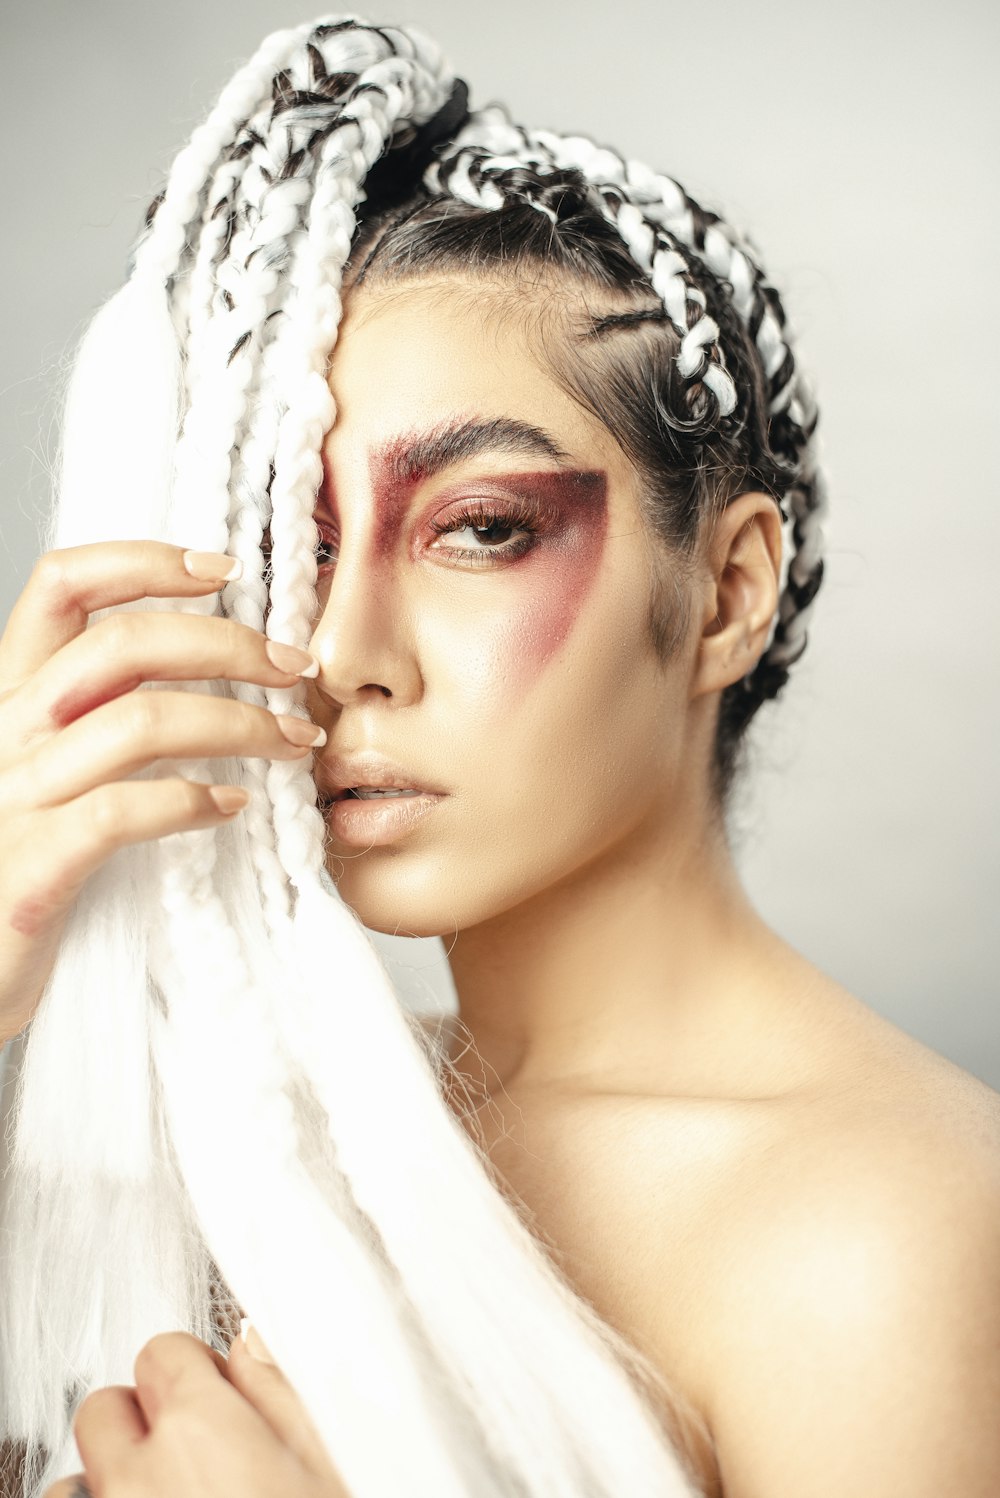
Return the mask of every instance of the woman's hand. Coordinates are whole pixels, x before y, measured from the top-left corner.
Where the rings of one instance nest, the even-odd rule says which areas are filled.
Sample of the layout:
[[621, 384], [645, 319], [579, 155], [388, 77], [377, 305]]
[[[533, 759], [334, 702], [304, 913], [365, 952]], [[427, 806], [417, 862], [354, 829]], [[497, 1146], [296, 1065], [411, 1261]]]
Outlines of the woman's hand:
[[[231, 619], [178, 613], [131, 612], [108, 617], [88, 626], [91, 612], [149, 597], [192, 598], [221, 589], [233, 559], [197, 554], [157, 541], [99, 543], [53, 551], [39, 559], [0, 639], [0, 959], [0, 1045], [28, 1024], [46, 984], [69, 909], [87, 878], [123, 845], [222, 823], [245, 803], [245, 793], [227, 787], [223, 793], [237, 800], [228, 812], [214, 801], [212, 786], [175, 777], [136, 782], [124, 778], [162, 758], [233, 756], [297, 759], [310, 753], [308, 734], [323, 735], [298, 718], [281, 718], [258, 706], [200, 693], [134, 690], [145, 681], [227, 678], [282, 688], [319, 669], [308, 654], [266, 641], [261, 633]], [[185, 566], [184, 557], [193, 558], [194, 576]]]
[[[351, 1498], [295, 1393], [275, 1363], [253, 1356], [240, 1337], [234, 1341], [228, 1362], [193, 1336], [181, 1332], [157, 1335], [141, 1349], [135, 1365], [136, 1387], [109, 1387], [94, 1392], [83, 1401], [75, 1417], [74, 1430], [85, 1472], [57, 1482], [46, 1491], [45, 1498], [233, 1498]], [[251, 1330], [251, 1346], [267, 1353]]]

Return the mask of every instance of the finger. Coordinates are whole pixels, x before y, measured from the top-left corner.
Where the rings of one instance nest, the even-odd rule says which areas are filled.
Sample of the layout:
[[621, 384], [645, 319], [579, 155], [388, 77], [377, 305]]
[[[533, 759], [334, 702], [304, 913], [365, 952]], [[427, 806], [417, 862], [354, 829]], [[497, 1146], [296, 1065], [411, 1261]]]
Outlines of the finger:
[[67, 804], [36, 812], [31, 839], [17, 863], [17, 903], [9, 921], [10, 930], [30, 939], [71, 904], [90, 875], [121, 847], [185, 831], [217, 826], [233, 818], [248, 802], [250, 793], [246, 788], [189, 781], [179, 776], [156, 780], [105, 784]]
[[231, 1391], [226, 1378], [226, 1358], [199, 1339], [185, 1332], [169, 1332], [156, 1335], [145, 1344], [137, 1356], [134, 1367], [136, 1399], [150, 1429], [167, 1403], [188, 1400], [201, 1406], [217, 1398], [227, 1399]]
[[290, 685], [303, 675], [316, 676], [320, 663], [309, 653], [265, 638], [259, 631], [234, 620], [180, 613], [124, 613], [103, 618], [60, 649], [14, 695], [8, 704], [13, 731], [27, 740], [39, 734], [64, 728], [84, 714], [150, 680], [190, 680], [229, 679], [277, 687]]
[[244, 1321], [243, 1325], [248, 1337], [236, 1336], [230, 1349], [227, 1372], [230, 1382], [254, 1407], [275, 1433], [315, 1475], [330, 1478], [335, 1472], [324, 1444], [297, 1394], [279, 1367], [275, 1364], [255, 1329]]
[[273, 759], [300, 759], [325, 741], [325, 734], [304, 719], [272, 713], [264, 708], [233, 699], [191, 692], [143, 691], [130, 693], [95, 709], [25, 754], [8, 770], [1, 794], [23, 808], [38, 808], [63, 804], [109, 782], [122, 779], [160, 759], [199, 759], [209, 757], [259, 757]]
[[81, 1402], [73, 1421], [73, 1429], [79, 1451], [89, 1478], [99, 1488], [108, 1481], [148, 1433], [148, 1426], [133, 1388], [125, 1386], [108, 1386], [94, 1391]]
[[[207, 1494], [304, 1494], [312, 1489], [312, 1476], [295, 1451], [278, 1438], [266, 1420], [228, 1379], [226, 1359], [187, 1333], [168, 1333], [155, 1337], [140, 1351], [135, 1367], [137, 1397], [150, 1426], [149, 1457], [154, 1458], [165, 1479], [177, 1478], [161, 1488], [164, 1493], [188, 1492], [191, 1485], [181, 1479], [193, 1469], [200, 1478], [195, 1490]], [[339, 1482], [322, 1487], [323, 1498], [349, 1498]]]
[[233, 557], [218, 561], [218, 577], [195, 577], [184, 567], [185, 548], [153, 540], [100, 542], [49, 551], [39, 558], [9, 617], [0, 645], [0, 681], [5, 689], [19, 685], [58, 649], [86, 629], [90, 613], [147, 597], [200, 597], [224, 586], [223, 572], [239, 565]]

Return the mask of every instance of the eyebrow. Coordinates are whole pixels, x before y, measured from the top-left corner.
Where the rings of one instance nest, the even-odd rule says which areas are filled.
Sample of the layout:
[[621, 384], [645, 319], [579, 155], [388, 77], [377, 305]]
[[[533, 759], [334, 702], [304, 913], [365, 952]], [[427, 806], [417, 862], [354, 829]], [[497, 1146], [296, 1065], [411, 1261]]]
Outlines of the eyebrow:
[[497, 417], [489, 419], [468, 418], [457, 422], [444, 422], [428, 430], [408, 433], [381, 445], [376, 451], [376, 456], [387, 472], [391, 481], [400, 486], [422, 481], [449, 466], [487, 452], [523, 456], [546, 457], [564, 467], [572, 462], [571, 456], [551, 435], [535, 425], [514, 418]]

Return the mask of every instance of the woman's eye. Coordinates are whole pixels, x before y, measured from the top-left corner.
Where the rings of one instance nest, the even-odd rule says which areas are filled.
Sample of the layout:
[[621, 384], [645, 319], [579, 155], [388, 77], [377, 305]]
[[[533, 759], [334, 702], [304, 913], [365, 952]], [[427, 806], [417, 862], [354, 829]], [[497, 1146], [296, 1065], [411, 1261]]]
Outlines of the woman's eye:
[[486, 566], [523, 555], [537, 543], [537, 530], [528, 516], [497, 514], [476, 510], [455, 515], [445, 521], [432, 525], [437, 537], [431, 548], [456, 561], [473, 565]]
[[319, 532], [314, 554], [319, 567], [335, 564], [338, 556], [339, 548], [339, 539], [327, 528], [317, 522]]
[[491, 547], [498, 546], [509, 540], [515, 528], [511, 523], [497, 518], [484, 525], [475, 525], [467, 524], [459, 530], [446, 532], [451, 535], [467, 537], [478, 543]]

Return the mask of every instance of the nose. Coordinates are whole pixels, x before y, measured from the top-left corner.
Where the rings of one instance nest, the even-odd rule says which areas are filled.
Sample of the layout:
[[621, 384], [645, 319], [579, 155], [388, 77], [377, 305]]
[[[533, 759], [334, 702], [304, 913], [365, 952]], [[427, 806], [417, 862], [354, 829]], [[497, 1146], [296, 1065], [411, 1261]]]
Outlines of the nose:
[[410, 705], [419, 699], [423, 686], [397, 570], [384, 559], [378, 562], [361, 552], [347, 554], [343, 548], [331, 572], [319, 578], [318, 595], [321, 608], [309, 648], [321, 664], [314, 688], [340, 707], [388, 698], [396, 707]]

